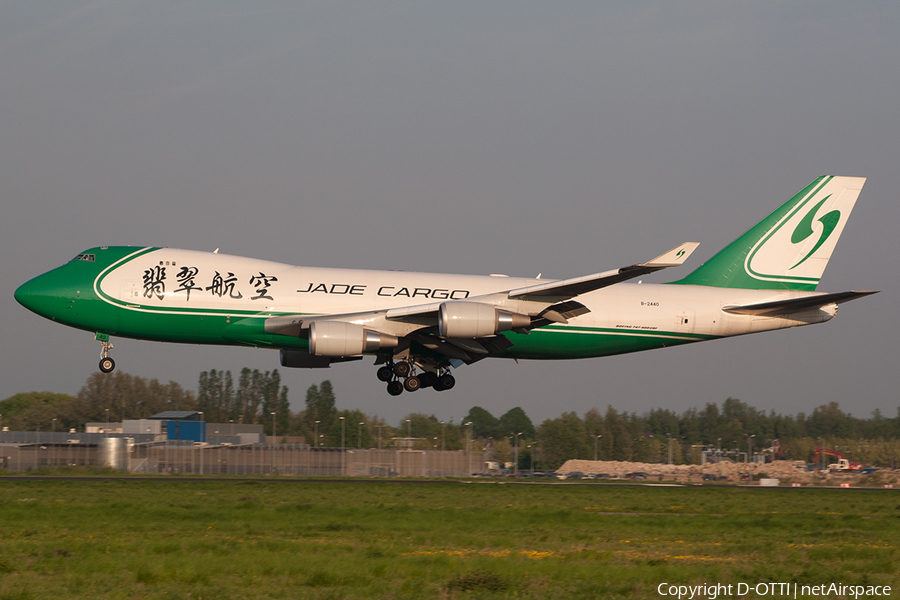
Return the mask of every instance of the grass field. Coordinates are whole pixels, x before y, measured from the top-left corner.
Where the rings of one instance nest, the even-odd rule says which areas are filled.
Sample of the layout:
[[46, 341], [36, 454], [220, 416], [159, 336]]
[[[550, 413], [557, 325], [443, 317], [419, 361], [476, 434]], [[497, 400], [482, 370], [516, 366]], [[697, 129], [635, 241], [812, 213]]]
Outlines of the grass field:
[[898, 541], [900, 532], [900, 492], [891, 491], [553, 485], [514, 485], [482, 482], [435, 484], [376, 482], [189, 482], [173, 478], [157, 480], [0, 481], [0, 600], [58, 598], [325, 598], [659, 598], [658, 585], [778, 582], [806, 584], [889, 585], [900, 589]]

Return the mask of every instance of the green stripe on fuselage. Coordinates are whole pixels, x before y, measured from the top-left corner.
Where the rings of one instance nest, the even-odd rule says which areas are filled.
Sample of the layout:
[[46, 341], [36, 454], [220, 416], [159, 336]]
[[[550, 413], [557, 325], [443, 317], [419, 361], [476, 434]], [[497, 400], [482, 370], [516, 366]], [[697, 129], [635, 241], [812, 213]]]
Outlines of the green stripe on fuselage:
[[679, 345], [716, 338], [716, 336], [676, 332], [625, 330], [601, 328], [590, 328], [559, 326], [550, 326], [533, 330], [528, 335], [509, 333], [503, 334], [515, 344], [499, 355], [506, 358], [541, 359], [570, 359], [600, 357]]

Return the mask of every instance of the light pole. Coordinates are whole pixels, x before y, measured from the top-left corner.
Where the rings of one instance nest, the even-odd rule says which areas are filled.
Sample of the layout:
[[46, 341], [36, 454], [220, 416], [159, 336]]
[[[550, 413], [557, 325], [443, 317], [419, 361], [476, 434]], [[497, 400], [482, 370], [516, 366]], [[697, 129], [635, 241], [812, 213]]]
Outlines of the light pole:
[[409, 419], [404, 420], [407, 424], [408, 433], [407, 440], [408, 449], [412, 449], [411, 432], [411, 420]]
[[444, 451], [445, 449], [445, 425], [446, 425], [444, 421], [441, 421], [442, 428], [441, 445], [441, 450]]
[[321, 421], [319, 420], [315, 420], [314, 423], [314, 446], [319, 446], [318, 426]]
[[523, 432], [513, 434], [515, 435], [514, 465], [514, 475], [517, 476], [518, 474], [518, 453], [519, 445], [518, 441]]
[[531, 465], [531, 474], [534, 475], [534, 443], [533, 443], [526, 445], [529, 450]]
[[472, 439], [472, 427], [473, 423], [470, 421], [464, 424], [464, 425], [468, 427], [466, 442], [466, 454], [470, 454], [470, 446]]
[[109, 427], [109, 408], [105, 409], [106, 415], [106, 425], [104, 431], [105, 437], [108, 437]]
[[[203, 462], [202, 445], [198, 450], [200, 458], [200, 474], [204, 473], [203, 472]], [[206, 442], [206, 433], [205, 426], [201, 425], [202, 429], [201, 430], [201, 434], [203, 439], [198, 441]], [[204, 421], [204, 414], [202, 410], [199, 413], [201, 417], [201, 423], [205, 422]]]
[[358, 432], [358, 449], [361, 449], [361, 431], [363, 424], [364, 426], [364, 421], [359, 423]]
[[602, 436], [602, 434], [598, 434], [600, 435], [592, 435], [592, 438], [593, 436], [595, 440], [594, 447], [595, 445], [594, 452], [594, 460], [596, 463], [599, 459], [599, 455], [598, 453], [599, 447], [599, 440]]
[[346, 421], [344, 416], [338, 417], [341, 421], [342, 432], [341, 443], [341, 475], [344, 476], [344, 467], [345, 459], [344, 455], [345, 443], [345, 425]]

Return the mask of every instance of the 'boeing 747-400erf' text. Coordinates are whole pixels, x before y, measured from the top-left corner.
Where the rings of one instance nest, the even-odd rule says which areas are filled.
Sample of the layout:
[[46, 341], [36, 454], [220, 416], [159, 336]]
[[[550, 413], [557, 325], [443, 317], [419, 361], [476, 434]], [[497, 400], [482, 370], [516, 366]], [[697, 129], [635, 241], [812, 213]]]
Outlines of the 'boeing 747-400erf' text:
[[445, 391], [456, 384], [450, 369], [490, 357], [551, 360], [599, 357], [824, 322], [835, 316], [839, 304], [876, 292], [871, 291], [819, 292], [815, 290], [863, 185], [864, 178], [827, 176], [819, 178], [684, 279], [664, 284], [631, 284], [624, 281], [652, 272], [681, 265], [699, 244], [685, 242], [649, 261], [591, 275], [559, 280], [302, 267], [222, 254], [155, 247], [100, 246], [83, 251], [67, 263], [20, 286], [14, 295], [19, 303], [45, 318], [94, 333], [101, 346], [100, 370], [110, 373], [116, 365], [109, 355], [111, 336], [170, 342], [248, 346], [279, 349], [282, 366], [316, 368], [373, 355], [378, 375], [392, 395], [427, 387]]

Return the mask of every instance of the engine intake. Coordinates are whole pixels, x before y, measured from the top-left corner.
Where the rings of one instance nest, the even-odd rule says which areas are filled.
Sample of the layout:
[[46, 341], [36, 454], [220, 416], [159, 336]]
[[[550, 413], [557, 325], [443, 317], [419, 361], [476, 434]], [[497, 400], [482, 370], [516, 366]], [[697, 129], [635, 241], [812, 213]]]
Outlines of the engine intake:
[[440, 336], [446, 338], [476, 338], [494, 335], [502, 331], [506, 331], [531, 326], [531, 320], [529, 316], [499, 309], [491, 305], [474, 302], [450, 302], [441, 304], [438, 319], [438, 327]]
[[395, 336], [370, 330], [356, 324], [337, 321], [313, 321], [309, 327], [309, 353], [316, 356], [332, 356], [336, 357], [360, 355], [364, 353], [398, 347], [399, 339]]

